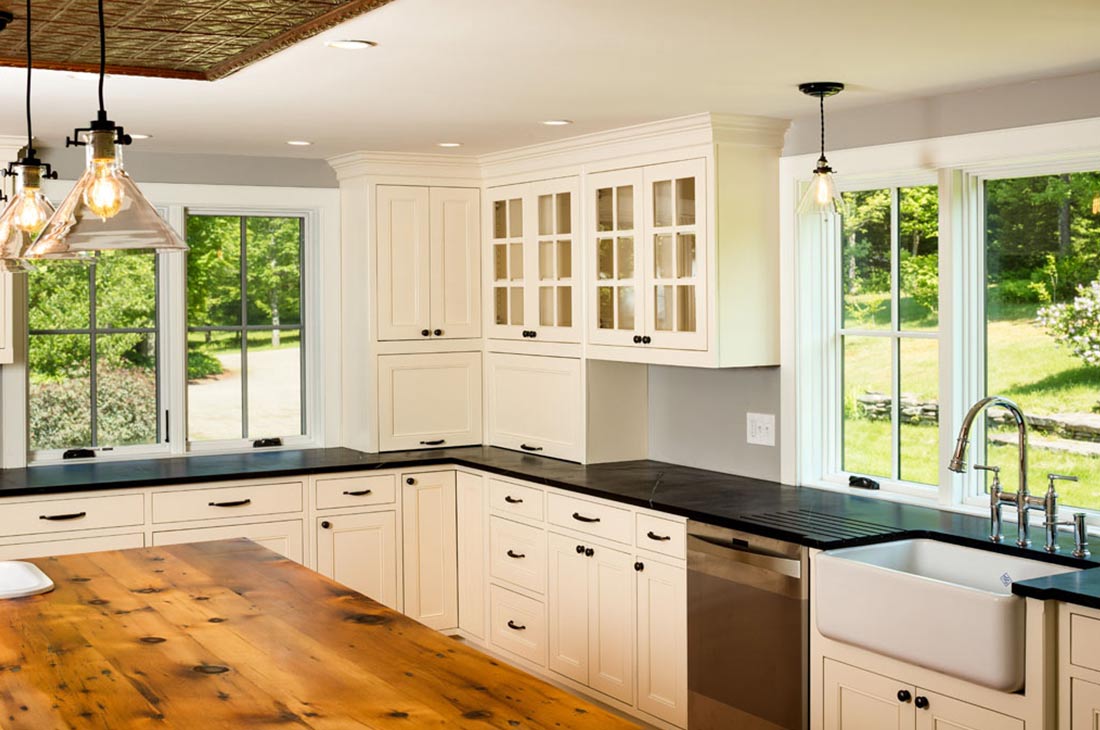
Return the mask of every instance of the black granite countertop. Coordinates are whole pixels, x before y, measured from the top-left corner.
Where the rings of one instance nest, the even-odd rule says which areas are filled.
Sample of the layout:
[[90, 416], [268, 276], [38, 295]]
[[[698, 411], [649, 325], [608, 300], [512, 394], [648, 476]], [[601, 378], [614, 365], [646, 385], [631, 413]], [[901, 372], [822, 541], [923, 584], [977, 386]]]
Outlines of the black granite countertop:
[[926, 537], [1093, 570], [1016, 583], [1012, 590], [1019, 595], [1067, 601], [1100, 608], [1100, 570], [1096, 561], [1069, 558], [1072, 536], [1062, 536], [1060, 554], [1049, 555], [1040, 548], [1020, 549], [1010, 541], [995, 546], [988, 539], [988, 519], [968, 515], [835, 491], [798, 487], [649, 460], [583, 465], [491, 447], [460, 448], [372, 454], [343, 448], [292, 450], [126, 461], [83, 462], [0, 471], [0, 497], [299, 475], [308, 473], [420, 467], [453, 464], [665, 512], [821, 549], [832, 549], [905, 538]]

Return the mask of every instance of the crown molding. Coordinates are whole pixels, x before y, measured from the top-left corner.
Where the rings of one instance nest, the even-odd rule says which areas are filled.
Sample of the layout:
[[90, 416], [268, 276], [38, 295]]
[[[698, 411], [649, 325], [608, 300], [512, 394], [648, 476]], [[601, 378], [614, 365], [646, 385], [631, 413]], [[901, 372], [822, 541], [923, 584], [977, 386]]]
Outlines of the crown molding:
[[443, 154], [360, 151], [328, 158], [327, 162], [335, 171], [339, 180], [367, 176], [380, 176], [389, 179], [403, 179], [418, 180], [427, 178], [460, 182], [474, 181], [475, 186], [480, 181], [481, 173], [477, 157], [466, 155], [459, 156]]

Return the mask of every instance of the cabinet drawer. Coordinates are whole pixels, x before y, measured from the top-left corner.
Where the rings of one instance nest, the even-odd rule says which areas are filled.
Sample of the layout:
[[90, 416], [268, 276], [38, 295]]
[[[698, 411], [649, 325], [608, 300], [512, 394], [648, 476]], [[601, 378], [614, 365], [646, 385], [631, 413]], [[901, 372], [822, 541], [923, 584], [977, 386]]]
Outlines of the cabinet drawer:
[[546, 622], [545, 605], [541, 602], [494, 585], [490, 590], [490, 640], [493, 645], [544, 666], [546, 662]]
[[0, 509], [0, 534], [8, 536], [27, 534], [44, 534], [102, 528], [142, 525], [144, 521], [144, 496], [139, 493], [98, 497], [55, 499], [3, 505]]
[[508, 515], [541, 521], [543, 520], [543, 492], [536, 488], [516, 484], [495, 479], [490, 479], [490, 507], [492, 511]]
[[303, 524], [301, 520], [289, 520], [276, 522], [164, 531], [154, 532], [152, 536], [152, 546], [159, 546], [241, 538], [247, 538], [298, 563], [303, 563]]
[[509, 582], [537, 593], [545, 592], [546, 568], [546, 536], [542, 529], [512, 522], [493, 515], [490, 519], [490, 571], [494, 578]]
[[1100, 620], [1072, 612], [1070, 623], [1070, 642], [1071, 664], [1100, 672]]
[[552, 493], [548, 495], [547, 508], [549, 522], [581, 532], [628, 544], [633, 540], [633, 525], [632, 514], [629, 510], [612, 506], [604, 502], [593, 502]]
[[303, 482], [274, 483], [157, 493], [152, 494], [153, 523], [166, 523], [296, 512], [301, 512], [303, 508]]
[[343, 507], [354, 507], [393, 503], [396, 499], [396, 474], [366, 476], [328, 477], [315, 479], [317, 509], [327, 509]]
[[636, 514], [636, 528], [635, 543], [638, 548], [647, 550], [682, 559], [686, 557], [686, 527], [684, 523], [644, 514]]
[[87, 537], [78, 537], [67, 539], [57, 539], [46, 541], [0, 546], [0, 560], [16, 560], [33, 558], [136, 548], [144, 548], [144, 535], [139, 532], [129, 534]]

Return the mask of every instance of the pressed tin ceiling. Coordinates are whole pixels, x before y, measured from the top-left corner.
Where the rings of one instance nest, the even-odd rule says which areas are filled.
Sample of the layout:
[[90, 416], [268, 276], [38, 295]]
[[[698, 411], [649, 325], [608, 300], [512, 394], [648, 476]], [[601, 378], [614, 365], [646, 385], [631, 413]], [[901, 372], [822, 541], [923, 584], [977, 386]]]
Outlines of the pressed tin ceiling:
[[[208, 80], [218, 79], [351, 18], [386, 4], [392, 0], [105, 0], [107, 32], [108, 72], [114, 74]], [[38, 0], [33, 7], [33, 46], [35, 67], [73, 71], [98, 71], [99, 55], [97, 0]], [[0, 36], [0, 66], [25, 66], [24, 4], [10, 0], [6, 4], [17, 17]]]

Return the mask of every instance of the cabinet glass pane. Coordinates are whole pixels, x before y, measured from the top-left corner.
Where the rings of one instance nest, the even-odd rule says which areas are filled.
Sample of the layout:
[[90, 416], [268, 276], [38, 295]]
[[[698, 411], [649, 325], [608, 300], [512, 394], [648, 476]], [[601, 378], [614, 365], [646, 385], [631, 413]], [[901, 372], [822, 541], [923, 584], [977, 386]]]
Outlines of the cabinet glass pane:
[[497, 239], [507, 238], [507, 205], [506, 201], [495, 201], [493, 215], [493, 237]]
[[617, 188], [617, 231], [633, 230], [634, 226], [634, 191], [632, 186], [621, 186]]
[[522, 199], [513, 199], [509, 201], [509, 236], [512, 238], [518, 238], [523, 236], [523, 216]]
[[602, 286], [597, 288], [597, 300], [598, 314], [597, 325], [599, 329], [613, 329], [615, 325], [614, 318], [614, 287]]
[[614, 279], [614, 251], [612, 239], [599, 239], [597, 245], [597, 274], [599, 280]]
[[514, 243], [509, 245], [510, 255], [509, 265], [510, 271], [510, 278], [513, 280], [518, 280], [523, 278], [523, 247], [522, 243]]
[[571, 233], [571, 193], [558, 193], [556, 214], [557, 218], [556, 233], [560, 235], [567, 235]]
[[522, 325], [524, 322], [524, 289], [521, 287], [514, 287], [510, 289], [510, 323], [513, 325]]
[[655, 297], [654, 301], [656, 330], [661, 331], [673, 331], [673, 319], [672, 315], [673, 301], [673, 287], [670, 285], [659, 285], [655, 287]]
[[670, 234], [658, 234], [654, 236], [654, 246], [655, 270], [657, 278], [675, 278], [674, 265], [675, 253], [673, 243], [673, 236]]
[[494, 322], [498, 325], [508, 325], [508, 290], [504, 287], [498, 287], [494, 289]]
[[612, 188], [597, 189], [597, 231], [610, 231], [614, 229], [614, 192]]
[[696, 243], [694, 234], [677, 234], [677, 276], [681, 278], [689, 278], [696, 276]]
[[554, 213], [553, 196], [548, 194], [539, 196], [538, 201], [538, 227], [540, 236], [554, 235]]
[[677, 225], [694, 225], [696, 218], [695, 210], [696, 206], [695, 193], [695, 179], [690, 177], [678, 179], [676, 183], [677, 207]]
[[632, 279], [634, 275], [635, 262], [634, 261], [634, 251], [633, 238], [628, 237], [618, 238], [617, 244], [618, 248], [618, 279]]
[[657, 227], [667, 227], [673, 225], [673, 210], [672, 181], [667, 180], [663, 181], [658, 181], [653, 184], [654, 210], [654, 225]]
[[557, 277], [560, 279], [567, 279], [572, 277], [572, 272], [571, 268], [572, 260], [572, 247], [570, 241], [558, 241], [557, 246]]
[[508, 275], [508, 269], [507, 260], [508, 252], [506, 244], [496, 244], [493, 246], [494, 258], [494, 280], [499, 281], [507, 279]]
[[554, 287], [539, 287], [539, 321], [541, 326], [554, 326]]
[[563, 327], [572, 327], [572, 287], [568, 286], [557, 287], [557, 325]]
[[554, 266], [555, 260], [555, 243], [552, 241], [543, 241], [539, 243], [539, 270], [538, 272], [540, 280], [547, 280], [555, 278]]
[[683, 332], [696, 332], [695, 285], [681, 285], [676, 287], [677, 295], [676, 308], [676, 330]]
[[635, 329], [635, 313], [634, 288], [630, 286], [618, 288], [618, 328], [622, 330], [631, 330]]

